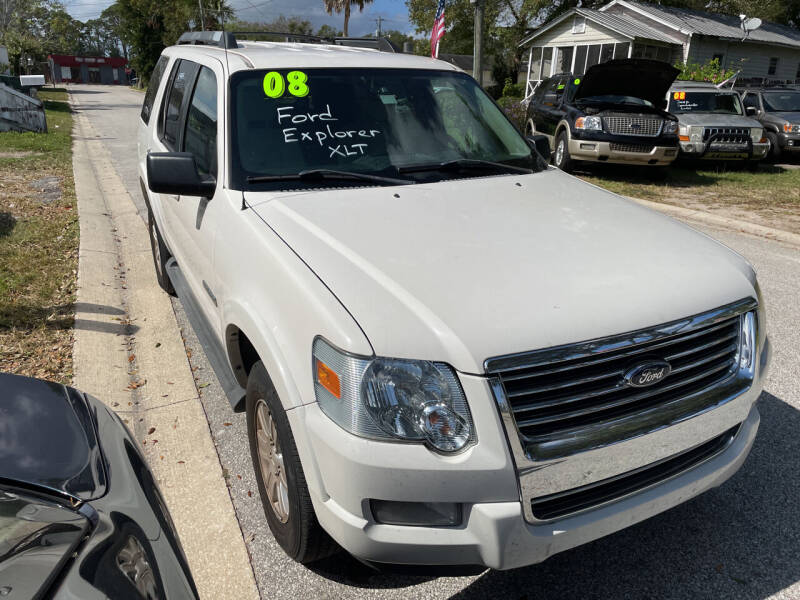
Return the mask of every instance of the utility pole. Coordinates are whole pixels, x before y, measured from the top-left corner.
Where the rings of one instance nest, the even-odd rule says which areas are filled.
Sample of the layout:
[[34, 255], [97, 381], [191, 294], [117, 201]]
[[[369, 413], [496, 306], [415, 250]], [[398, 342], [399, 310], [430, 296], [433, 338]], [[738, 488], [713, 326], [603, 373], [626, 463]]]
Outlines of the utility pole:
[[198, 0], [199, 7], [201, 20], [201, 30], [204, 31], [204, 13], [203, 9], [202, 0]]
[[484, 0], [469, 0], [475, 6], [474, 29], [473, 73], [473, 76], [477, 81], [479, 85], [483, 86], [483, 33], [484, 11]]
[[382, 37], [382, 21], [385, 20], [382, 16], [378, 16], [376, 20], [377, 26], [378, 26], [376, 38], [377, 37], [379, 38]]

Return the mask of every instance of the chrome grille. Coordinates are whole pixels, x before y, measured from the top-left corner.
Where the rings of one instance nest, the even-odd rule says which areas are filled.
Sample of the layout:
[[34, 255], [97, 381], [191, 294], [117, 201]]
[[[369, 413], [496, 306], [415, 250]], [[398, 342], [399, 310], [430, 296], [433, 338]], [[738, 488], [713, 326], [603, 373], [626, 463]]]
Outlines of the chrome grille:
[[713, 142], [728, 143], [737, 143], [746, 144], [751, 136], [749, 128], [731, 127], [705, 127], [703, 134], [703, 140], [706, 141], [712, 136], [718, 136]]
[[628, 144], [616, 143], [612, 142], [610, 145], [610, 150], [613, 151], [622, 152], [645, 153], [649, 154], [653, 151], [654, 147], [653, 145], [637, 144]]
[[613, 134], [636, 136], [656, 136], [660, 134], [661, 129], [663, 122], [663, 118], [642, 115], [638, 115], [618, 114], [620, 115], [610, 115], [603, 117], [604, 126], [606, 131]]
[[[487, 371], [501, 381], [523, 445], [568, 437], [572, 431], [611, 421], [654, 408], [718, 385], [733, 375], [739, 344], [741, 315], [730, 316], [729, 312], [726, 317], [689, 330], [679, 325], [675, 325], [676, 334], [653, 337], [636, 333], [537, 352], [528, 355], [487, 360]], [[650, 387], [640, 388], [627, 386], [623, 380], [624, 373], [637, 363], [652, 358], [663, 359], [670, 363], [672, 370], [668, 377]]]

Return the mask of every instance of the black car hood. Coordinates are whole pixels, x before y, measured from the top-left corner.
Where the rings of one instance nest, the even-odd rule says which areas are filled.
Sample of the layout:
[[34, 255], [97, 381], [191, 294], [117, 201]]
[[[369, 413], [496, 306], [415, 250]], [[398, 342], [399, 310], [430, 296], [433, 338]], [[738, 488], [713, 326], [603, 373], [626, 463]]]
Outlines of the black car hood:
[[96, 433], [96, 425], [84, 396], [76, 390], [57, 383], [0, 373], [0, 480], [42, 487], [83, 500], [93, 500], [106, 494], [107, 475]]
[[659, 106], [679, 72], [677, 68], [664, 62], [646, 59], [619, 59], [591, 66], [581, 79], [574, 96], [575, 101], [593, 96], [616, 95], [630, 96], [649, 101], [655, 106]]

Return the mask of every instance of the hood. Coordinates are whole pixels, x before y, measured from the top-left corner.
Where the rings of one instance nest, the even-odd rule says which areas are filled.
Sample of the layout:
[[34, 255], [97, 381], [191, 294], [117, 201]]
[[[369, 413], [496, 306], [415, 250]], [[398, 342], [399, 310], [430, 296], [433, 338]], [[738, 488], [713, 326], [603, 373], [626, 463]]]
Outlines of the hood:
[[751, 127], [749, 128], [763, 127], [761, 123], [754, 119], [746, 116], [697, 112], [690, 113], [680, 113], [676, 114], [680, 124], [714, 127]]
[[47, 488], [85, 500], [95, 499], [103, 495], [106, 489], [106, 474], [93, 420], [84, 397], [76, 390], [56, 383], [30, 378], [0, 373], [0, 478]]
[[618, 59], [592, 66], [582, 77], [574, 96], [575, 100], [592, 96], [613, 95], [630, 96], [646, 100], [658, 107], [663, 102], [667, 92], [680, 71], [666, 62], [646, 59]]
[[465, 373], [482, 373], [485, 358], [587, 340], [672, 321], [754, 295], [752, 270], [742, 258], [715, 241], [671, 219], [556, 170], [529, 175], [488, 177], [406, 186], [272, 193], [246, 193], [247, 201], [323, 281], [358, 322], [378, 355], [446, 361]]
[[794, 124], [800, 123], [800, 111], [781, 111], [779, 112], [771, 112], [765, 113], [767, 119], [774, 121], [788, 121]]

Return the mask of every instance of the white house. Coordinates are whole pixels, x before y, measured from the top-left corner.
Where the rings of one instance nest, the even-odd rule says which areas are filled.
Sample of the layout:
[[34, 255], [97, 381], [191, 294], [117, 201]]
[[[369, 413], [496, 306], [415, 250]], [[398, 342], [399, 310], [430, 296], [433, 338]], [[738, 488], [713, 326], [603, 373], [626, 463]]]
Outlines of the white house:
[[521, 42], [521, 46], [528, 48], [528, 71], [526, 97], [530, 95], [539, 81], [559, 72], [583, 74], [589, 66], [615, 58], [634, 57], [652, 58], [672, 63], [679, 62], [703, 63], [717, 57], [723, 67], [741, 70], [741, 78], [762, 78], [784, 83], [800, 81], [800, 30], [766, 21], [745, 36], [740, 17], [644, 3], [631, 0], [613, 0], [598, 10], [574, 8], [542, 26]]

